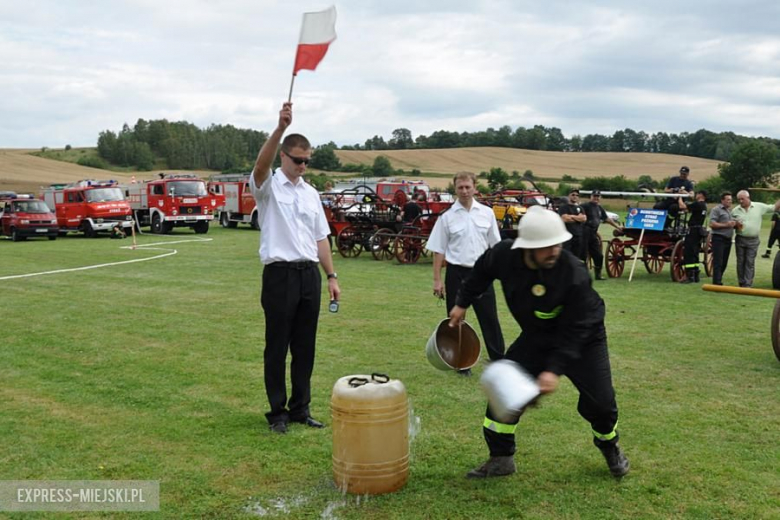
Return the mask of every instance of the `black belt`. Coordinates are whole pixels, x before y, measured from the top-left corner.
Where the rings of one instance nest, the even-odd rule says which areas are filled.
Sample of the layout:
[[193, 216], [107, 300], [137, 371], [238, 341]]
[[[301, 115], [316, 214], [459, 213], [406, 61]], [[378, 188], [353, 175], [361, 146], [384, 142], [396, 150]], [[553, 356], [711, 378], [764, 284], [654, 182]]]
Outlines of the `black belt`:
[[277, 261], [267, 265], [267, 267], [275, 267], [282, 268], [299, 270], [303, 270], [317, 267], [317, 262], [309, 261], [299, 261], [293, 262], [281, 261]]

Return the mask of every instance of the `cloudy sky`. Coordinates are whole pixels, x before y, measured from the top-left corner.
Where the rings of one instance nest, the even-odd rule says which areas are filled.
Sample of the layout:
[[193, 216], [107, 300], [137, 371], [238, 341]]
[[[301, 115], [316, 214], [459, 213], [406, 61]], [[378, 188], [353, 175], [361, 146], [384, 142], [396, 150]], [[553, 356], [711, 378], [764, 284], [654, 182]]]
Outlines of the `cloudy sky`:
[[[389, 139], [394, 128], [407, 127], [415, 137], [438, 130], [473, 131], [502, 126], [558, 126], [565, 135], [612, 132], [627, 127], [648, 132], [731, 131], [746, 135], [780, 137], [780, 5], [777, 1], [657, 0], [653, 2], [477, 0], [338, 0], [337, 39], [316, 72], [301, 71], [293, 93], [295, 130], [309, 136], [315, 145], [333, 140], [340, 145], [360, 143], [377, 134]], [[0, 147], [95, 146], [99, 132], [146, 119], [186, 120], [204, 128], [213, 123], [267, 131], [274, 127], [281, 102], [287, 98], [302, 12], [327, 9], [334, 1], [210, 0], [0, 0]]]

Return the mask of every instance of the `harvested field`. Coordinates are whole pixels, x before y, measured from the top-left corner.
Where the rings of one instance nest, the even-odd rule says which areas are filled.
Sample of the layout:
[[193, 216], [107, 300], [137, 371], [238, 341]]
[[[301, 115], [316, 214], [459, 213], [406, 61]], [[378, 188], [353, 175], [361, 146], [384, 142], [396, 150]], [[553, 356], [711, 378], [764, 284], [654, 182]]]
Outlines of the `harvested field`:
[[561, 152], [551, 152], [489, 147], [430, 150], [343, 151], [335, 151], [342, 163], [371, 164], [378, 155], [387, 156], [394, 168], [408, 170], [416, 168], [424, 172], [453, 174], [464, 170], [478, 173], [497, 166], [508, 172], [532, 170], [536, 178], [558, 178], [569, 175], [578, 179], [600, 176], [612, 177], [620, 174], [632, 180], [646, 174], [657, 180], [677, 174], [681, 165], [687, 165], [691, 170], [693, 180], [702, 180], [717, 174], [718, 161], [676, 155], [643, 153]]

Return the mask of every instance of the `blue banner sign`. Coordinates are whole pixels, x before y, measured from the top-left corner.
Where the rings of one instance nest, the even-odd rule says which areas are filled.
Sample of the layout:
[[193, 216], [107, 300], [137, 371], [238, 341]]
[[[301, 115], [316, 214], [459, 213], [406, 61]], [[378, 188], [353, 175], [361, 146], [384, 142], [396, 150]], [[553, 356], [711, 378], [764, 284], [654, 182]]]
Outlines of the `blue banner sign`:
[[642, 229], [656, 231], [663, 231], [664, 224], [667, 216], [667, 211], [663, 210], [636, 208], [630, 208], [627, 215], [625, 227], [631, 229]]

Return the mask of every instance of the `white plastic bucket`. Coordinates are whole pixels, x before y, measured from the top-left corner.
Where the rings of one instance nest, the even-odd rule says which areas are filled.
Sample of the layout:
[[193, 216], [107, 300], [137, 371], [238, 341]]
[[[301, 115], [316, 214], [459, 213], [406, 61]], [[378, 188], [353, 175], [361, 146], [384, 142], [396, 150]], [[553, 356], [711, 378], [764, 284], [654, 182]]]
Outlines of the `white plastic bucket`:
[[529, 374], [518, 364], [510, 360], [503, 359], [490, 363], [484, 370], [480, 381], [487, 396], [491, 412], [495, 419], [503, 423], [511, 424], [517, 420], [522, 410], [526, 406], [540, 394], [539, 388], [534, 378]]

